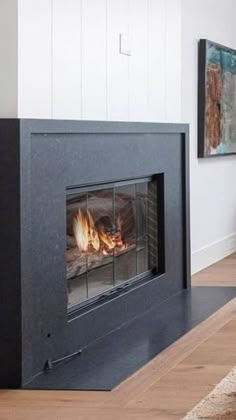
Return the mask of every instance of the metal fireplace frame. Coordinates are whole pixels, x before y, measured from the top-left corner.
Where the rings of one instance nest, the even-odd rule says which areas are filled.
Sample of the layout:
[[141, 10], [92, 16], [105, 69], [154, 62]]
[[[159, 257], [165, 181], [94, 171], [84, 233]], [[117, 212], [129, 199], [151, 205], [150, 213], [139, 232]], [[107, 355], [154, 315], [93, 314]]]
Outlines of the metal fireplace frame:
[[[106, 290], [73, 306], [68, 311], [68, 317], [72, 318], [77, 315], [82, 313], [81, 309], [89, 306], [93, 303], [97, 303], [103, 299], [103, 301], [112, 297], [114, 293], [118, 294], [122, 291], [127, 290], [136, 285], [150, 280], [155, 277], [159, 276], [165, 272], [165, 261], [163, 249], [164, 249], [164, 231], [162, 228], [164, 225], [164, 177], [162, 173], [155, 176], [155, 180], [157, 184], [158, 195], [157, 206], [157, 216], [158, 231], [157, 256], [158, 266], [155, 271], [150, 269], [146, 272], [140, 273], [133, 277], [127, 279], [119, 284], [109, 288]], [[153, 177], [135, 178], [137, 179], [122, 180], [115, 182], [111, 182], [100, 184], [94, 184], [91, 186], [83, 186], [78, 188], [68, 187], [66, 196], [82, 192], [88, 192], [93, 191], [120, 186], [129, 185], [133, 185], [141, 182], [153, 180]]]
[[[0, 124], [0, 249], [4, 251], [0, 253], [0, 387], [24, 387], [49, 364], [55, 360], [75, 353], [134, 317], [182, 290], [190, 287], [189, 159], [188, 126], [184, 124], [171, 124], [80, 121], [1, 119]], [[132, 283], [123, 288], [84, 308], [68, 315], [65, 279], [65, 199], [68, 188], [153, 176], [160, 174], [164, 177], [162, 226], [160, 230], [162, 247], [158, 250], [161, 261], [162, 272], [141, 281]]]

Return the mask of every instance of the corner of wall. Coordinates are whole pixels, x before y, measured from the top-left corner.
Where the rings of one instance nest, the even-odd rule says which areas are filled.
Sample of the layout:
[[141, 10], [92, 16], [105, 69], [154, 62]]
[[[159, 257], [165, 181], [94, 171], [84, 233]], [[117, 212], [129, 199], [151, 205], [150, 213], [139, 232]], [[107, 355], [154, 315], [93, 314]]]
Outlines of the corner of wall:
[[209, 244], [197, 250], [192, 252], [191, 259], [191, 263], [192, 275], [215, 263], [220, 260], [236, 252], [236, 233], [233, 233], [219, 240]]
[[5, 118], [12, 118], [17, 117], [17, 44], [18, 40], [17, 31], [17, 0], [0, 1], [0, 51], [1, 61], [0, 84], [0, 117]]

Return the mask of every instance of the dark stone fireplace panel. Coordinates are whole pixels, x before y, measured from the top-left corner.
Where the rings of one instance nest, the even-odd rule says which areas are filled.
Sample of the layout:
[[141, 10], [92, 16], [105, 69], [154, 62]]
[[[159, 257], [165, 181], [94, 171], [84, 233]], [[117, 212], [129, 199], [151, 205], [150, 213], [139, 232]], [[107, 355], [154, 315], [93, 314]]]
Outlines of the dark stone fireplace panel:
[[[0, 257], [2, 271], [0, 316], [3, 324], [1, 341], [11, 354], [17, 353], [14, 375], [7, 373], [12, 371], [10, 358], [5, 352], [0, 364], [5, 364], [6, 375], [0, 379], [0, 386], [24, 386], [43, 370], [47, 363], [74, 353], [153, 306], [190, 285], [189, 252], [188, 162], [188, 151], [187, 126], [171, 124], [124, 123], [25, 120], [1, 120], [0, 125], [0, 145], [4, 164], [0, 170], [6, 181], [0, 190], [1, 200], [8, 191], [7, 203], [15, 208], [16, 212], [8, 213], [3, 205], [0, 210], [1, 222], [1, 244], [6, 245], [6, 255]], [[158, 259], [160, 266], [158, 272], [131, 284], [83, 308], [68, 313], [67, 298], [65, 251], [66, 247], [66, 201], [69, 194], [79, 188], [107, 184], [153, 177], [161, 179], [159, 194], [162, 203], [158, 208]], [[9, 231], [10, 239], [16, 237], [13, 246], [5, 243]], [[14, 253], [14, 267], [8, 269]], [[10, 334], [6, 323], [13, 324]], [[13, 217], [13, 226], [8, 227]], [[11, 306], [12, 298], [16, 305]], [[6, 322], [2, 321], [4, 315]]]

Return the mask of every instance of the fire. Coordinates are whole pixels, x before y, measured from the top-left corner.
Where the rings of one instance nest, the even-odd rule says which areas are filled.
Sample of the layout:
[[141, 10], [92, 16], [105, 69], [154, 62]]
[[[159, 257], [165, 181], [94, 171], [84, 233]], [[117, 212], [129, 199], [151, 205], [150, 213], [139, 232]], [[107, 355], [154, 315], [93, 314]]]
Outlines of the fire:
[[89, 210], [87, 212], [89, 224], [89, 231], [88, 235], [89, 237], [89, 244], [90, 242], [95, 251], [99, 251], [100, 245], [100, 243], [98, 233], [95, 227], [94, 220]]
[[108, 250], [112, 250], [115, 246], [116, 245], [113, 237], [107, 234], [108, 233], [101, 230], [99, 233], [99, 237], [102, 244], [103, 243], [105, 248]]
[[115, 225], [108, 216], [103, 216], [95, 222], [91, 212], [89, 210], [83, 211], [80, 208], [74, 217], [73, 226], [73, 231], [75, 240], [78, 247], [81, 252], [97, 252], [101, 251], [105, 256], [114, 249], [122, 250], [126, 248], [126, 246], [123, 240], [121, 230], [121, 223], [119, 217], [118, 217]]
[[88, 223], [87, 219], [82, 213], [80, 209], [79, 209], [77, 214], [75, 216], [73, 226], [74, 235], [78, 248], [82, 251], [87, 251], [88, 247], [89, 240], [88, 235]]
[[90, 245], [94, 248], [94, 250], [98, 251], [100, 247], [100, 243], [98, 235], [94, 225], [93, 217], [88, 210], [85, 215], [80, 208], [74, 218], [73, 229], [75, 240], [77, 245], [80, 250], [84, 252], [88, 251]]

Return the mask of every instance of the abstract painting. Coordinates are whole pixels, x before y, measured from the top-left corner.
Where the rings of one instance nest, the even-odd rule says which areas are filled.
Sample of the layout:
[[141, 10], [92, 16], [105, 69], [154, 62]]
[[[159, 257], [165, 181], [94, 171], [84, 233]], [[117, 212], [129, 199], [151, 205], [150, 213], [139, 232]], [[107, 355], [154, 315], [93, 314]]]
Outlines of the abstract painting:
[[236, 153], [236, 51], [226, 47], [205, 39], [201, 39], [199, 46], [199, 63], [198, 86], [198, 157], [206, 157], [232, 154]]

